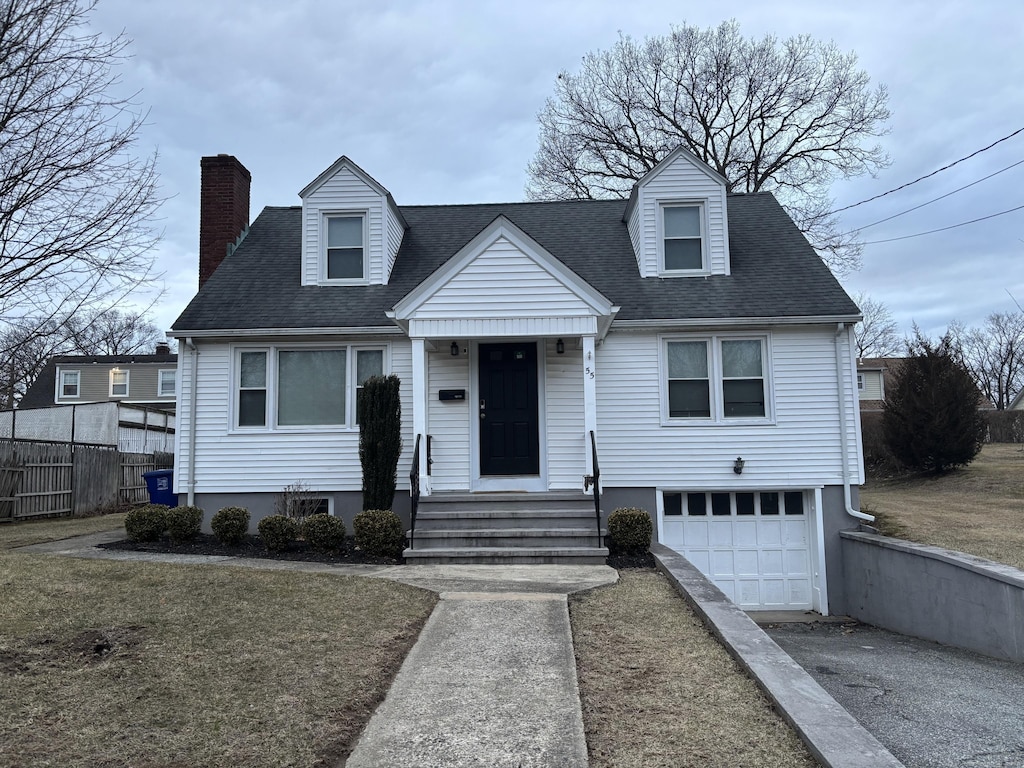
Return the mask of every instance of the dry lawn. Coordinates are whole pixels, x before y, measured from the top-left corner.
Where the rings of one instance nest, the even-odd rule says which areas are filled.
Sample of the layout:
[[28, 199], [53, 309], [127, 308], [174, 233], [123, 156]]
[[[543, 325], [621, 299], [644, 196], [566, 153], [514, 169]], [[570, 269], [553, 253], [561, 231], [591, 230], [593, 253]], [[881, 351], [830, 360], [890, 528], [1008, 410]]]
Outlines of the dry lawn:
[[5, 551], [0, 554], [0, 766], [166, 767], [173, 766], [334, 766], [345, 757], [388, 686], [437, 600], [433, 594], [389, 581], [325, 575], [200, 566], [77, 560]]
[[1024, 569], [1024, 446], [1017, 444], [987, 444], [974, 462], [965, 468], [940, 477], [930, 476], [869, 481], [860, 492], [863, 510], [878, 515], [882, 532], [917, 542], [965, 552]]
[[76, 536], [123, 528], [126, 513], [117, 513], [102, 516], [79, 518], [52, 518], [0, 523], [0, 550], [63, 539]]
[[651, 570], [622, 571], [619, 584], [571, 597], [570, 609], [591, 768], [772, 768], [809, 767], [817, 765], [788, 725], [773, 710], [767, 700], [661, 575]]

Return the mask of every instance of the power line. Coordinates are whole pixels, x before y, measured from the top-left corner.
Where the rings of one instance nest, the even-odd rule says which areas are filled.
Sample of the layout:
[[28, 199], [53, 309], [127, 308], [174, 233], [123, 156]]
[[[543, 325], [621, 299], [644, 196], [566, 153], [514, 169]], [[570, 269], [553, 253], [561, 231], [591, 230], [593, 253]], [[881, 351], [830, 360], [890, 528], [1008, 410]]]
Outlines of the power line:
[[872, 241], [867, 241], [861, 244], [866, 245], [886, 243], [904, 240], [923, 236], [940, 232], [946, 231], [1011, 213], [1019, 210], [1024, 209], [1024, 204], [1014, 208], [956, 224], [924, 232], [892, 238]]
[[933, 176], [990, 149], [1003, 142], [1021, 133], [1024, 133], [1024, 128], [1023, 126], [1010, 134], [1001, 138], [987, 146], [914, 180], [895, 188], [853, 204], [831, 211], [833, 215], [859, 206], [894, 193]]
[[888, 217], [852, 230], [847, 234], [853, 234], [886, 222], [917, 210], [937, 201], [944, 199], [978, 184], [995, 176], [1020, 165], [1024, 164], [1024, 160], [1020, 160], [995, 172], [975, 181], [950, 192]]

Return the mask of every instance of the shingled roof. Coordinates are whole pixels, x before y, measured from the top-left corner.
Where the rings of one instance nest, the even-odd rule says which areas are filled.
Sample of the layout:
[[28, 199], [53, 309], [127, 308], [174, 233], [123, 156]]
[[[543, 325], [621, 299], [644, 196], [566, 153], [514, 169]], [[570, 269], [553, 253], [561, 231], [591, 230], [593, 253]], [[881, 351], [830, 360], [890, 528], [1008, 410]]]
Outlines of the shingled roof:
[[641, 278], [623, 217], [627, 200], [612, 200], [437, 206], [406, 206], [399, 208], [408, 225], [389, 284], [356, 286], [300, 286], [301, 207], [267, 207], [254, 221], [241, 245], [224, 261], [173, 325], [174, 331], [376, 327], [392, 325], [385, 314], [499, 215], [505, 216], [620, 309], [616, 320], [836, 317], [860, 315], [856, 307], [772, 195], [761, 193], [728, 196], [731, 274], [689, 278]]

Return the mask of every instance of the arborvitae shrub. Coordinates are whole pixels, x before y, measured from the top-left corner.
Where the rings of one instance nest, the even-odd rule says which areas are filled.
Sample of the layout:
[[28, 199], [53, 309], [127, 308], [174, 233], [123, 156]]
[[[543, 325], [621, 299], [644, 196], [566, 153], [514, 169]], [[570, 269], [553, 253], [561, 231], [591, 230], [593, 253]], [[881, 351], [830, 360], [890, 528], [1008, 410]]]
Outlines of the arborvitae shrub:
[[609, 515], [607, 525], [609, 549], [616, 552], [629, 553], [643, 553], [648, 551], [652, 539], [653, 529], [651, 518], [645, 510], [638, 508], [617, 508]]
[[183, 542], [190, 541], [200, 534], [204, 512], [201, 508], [193, 506], [177, 506], [167, 511], [166, 516], [167, 529], [170, 539], [175, 542]]
[[353, 528], [356, 544], [371, 555], [387, 557], [400, 557], [405, 545], [405, 533], [400, 518], [391, 510], [368, 509], [357, 514], [353, 520]]
[[167, 518], [168, 506], [159, 504], [148, 504], [130, 511], [125, 518], [125, 528], [128, 538], [134, 541], [155, 541], [163, 534], [167, 527]]
[[337, 551], [344, 546], [346, 531], [344, 523], [340, 518], [321, 513], [307, 517], [301, 525], [302, 536], [315, 551], [322, 552]]
[[211, 523], [213, 533], [220, 542], [227, 545], [235, 545], [241, 542], [248, 532], [250, 517], [248, 510], [240, 507], [225, 507], [214, 514]]
[[271, 551], [280, 551], [285, 549], [299, 537], [299, 524], [294, 520], [282, 515], [271, 515], [260, 520], [257, 527], [260, 536], [266, 548]]
[[402, 447], [401, 424], [400, 380], [395, 374], [383, 377], [371, 377], [364, 382], [358, 399], [359, 427], [360, 431], [359, 452], [363, 477], [363, 509], [391, 509], [395, 493], [398, 462]]

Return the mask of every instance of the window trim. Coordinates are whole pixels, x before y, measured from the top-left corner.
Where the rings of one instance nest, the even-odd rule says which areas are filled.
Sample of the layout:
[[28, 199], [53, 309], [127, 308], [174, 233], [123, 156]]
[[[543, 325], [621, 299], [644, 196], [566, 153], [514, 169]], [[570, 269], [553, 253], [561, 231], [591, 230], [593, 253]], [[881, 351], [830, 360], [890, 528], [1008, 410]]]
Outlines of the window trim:
[[[61, 369], [59, 373], [58, 382], [58, 388], [57, 399], [70, 398], [81, 398], [81, 371], [77, 369], [73, 370], [67, 370]], [[75, 394], [65, 394], [64, 389], [65, 386], [64, 377], [72, 374], [75, 378]]]
[[[177, 371], [176, 367], [171, 369], [158, 369], [157, 386], [157, 397], [167, 397], [176, 396], [177, 392]], [[164, 391], [163, 386], [164, 382], [163, 378], [166, 373], [174, 374], [173, 386], [171, 392]]]
[[857, 387], [858, 391], [863, 392], [865, 388], [865, 378], [863, 373], [856, 373], [857, 381]]
[[[657, 201], [657, 231], [658, 275], [662, 277], [691, 276], [702, 276], [711, 274], [707, 213], [707, 200], [701, 199], [665, 199]], [[685, 208], [688, 207], [697, 207], [700, 230], [701, 257], [702, 263], [701, 267], [696, 269], [667, 269], [666, 264], [665, 243], [666, 239], [665, 230], [665, 209], [670, 208]]]
[[[112, 368], [109, 373], [109, 397], [114, 398], [125, 398], [130, 396], [130, 369]], [[125, 390], [123, 394], [114, 392], [115, 382], [114, 383], [115, 374], [124, 374], [124, 388]]]
[[[706, 334], [667, 334], [659, 336], [659, 386], [661, 426], [672, 427], [722, 425], [726, 426], [749, 425], [775, 425], [773, 360], [771, 334], [766, 331], [744, 332], [738, 331]], [[710, 417], [671, 417], [669, 413], [668, 343], [704, 341], [708, 343], [709, 355], [710, 408]], [[764, 386], [765, 415], [761, 417], [725, 417], [724, 412], [724, 401], [722, 341], [760, 341], [762, 356], [762, 379]]]
[[[232, 384], [231, 403], [227, 430], [229, 434], [328, 432], [358, 432], [359, 426], [355, 423], [356, 393], [355, 379], [356, 373], [356, 356], [358, 351], [373, 350], [383, 351], [382, 362], [383, 374], [388, 375], [391, 369], [391, 345], [387, 342], [318, 343], [314, 342], [273, 344], [238, 344], [231, 347]], [[279, 353], [294, 351], [341, 351], [346, 351], [345, 423], [341, 424], [303, 425], [282, 425], [278, 423]], [[243, 352], [266, 352], [266, 394], [264, 425], [240, 426], [238, 422], [240, 408], [239, 400], [241, 368], [240, 357]]]
[[[318, 257], [319, 265], [319, 283], [326, 285], [361, 285], [369, 283], [370, 268], [369, 261], [369, 210], [365, 209], [347, 210], [332, 210], [320, 212], [320, 229], [319, 234], [320, 244]], [[363, 273], [361, 277], [355, 278], [328, 278], [328, 221], [333, 218], [353, 218], [358, 216], [362, 221], [362, 261]]]

